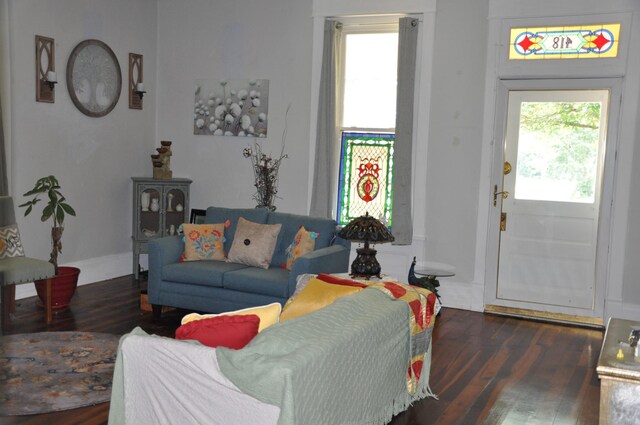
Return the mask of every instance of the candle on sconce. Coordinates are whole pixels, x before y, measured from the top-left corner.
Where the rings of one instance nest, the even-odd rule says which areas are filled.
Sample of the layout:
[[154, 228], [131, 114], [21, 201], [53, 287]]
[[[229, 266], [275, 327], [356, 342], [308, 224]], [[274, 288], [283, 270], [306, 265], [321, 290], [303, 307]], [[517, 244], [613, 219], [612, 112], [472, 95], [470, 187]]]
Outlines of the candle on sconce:
[[142, 92], [144, 91], [144, 87], [143, 82], [142, 84], [141, 82], [136, 84], [136, 91], [138, 92]]
[[48, 71], [46, 75], [46, 81], [54, 83], [57, 82], [57, 76], [55, 71]]

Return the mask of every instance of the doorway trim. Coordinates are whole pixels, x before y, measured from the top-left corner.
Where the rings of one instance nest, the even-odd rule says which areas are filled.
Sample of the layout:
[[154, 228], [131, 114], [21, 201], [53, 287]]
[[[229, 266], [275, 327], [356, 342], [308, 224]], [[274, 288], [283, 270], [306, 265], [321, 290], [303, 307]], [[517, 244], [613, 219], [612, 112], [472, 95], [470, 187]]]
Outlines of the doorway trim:
[[[508, 97], [510, 91], [519, 90], [585, 90], [604, 89], [609, 90], [608, 124], [606, 142], [597, 238], [595, 269], [595, 288], [593, 308], [587, 317], [600, 319], [604, 319], [605, 311], [605, 296], [608, 283], [607, 279], [609, 266], [609, 249], [612, 227], [612, 215], [616, 160], [619, 142], [618, 133], [620, 114], [622, 78], [585, 78], [583, 79], [498, 79], [496, 85], [495, 109], [491, 155], [490, 185], [483, 193], [489, 193], [494, 185], [502, 186], [504, 155], [503, 149], [506, 130]], [[524, 307], [516, 303], [501, 303], [496, 297], [498, 273], [499, 243], [500, 208], [496, 207], [489, 210], [486, 240], [486, 251], [484, 273], [484, 310], [495, 310], [494, 305], [500, 310], [509, 306], [515, 310]]]

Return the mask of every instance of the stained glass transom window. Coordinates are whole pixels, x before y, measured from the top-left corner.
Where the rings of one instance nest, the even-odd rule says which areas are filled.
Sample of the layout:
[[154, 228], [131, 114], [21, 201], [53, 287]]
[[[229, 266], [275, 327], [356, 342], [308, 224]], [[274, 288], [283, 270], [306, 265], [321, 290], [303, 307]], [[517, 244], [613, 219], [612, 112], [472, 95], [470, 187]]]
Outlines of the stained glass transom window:
[[346, 225], [353, 219], [366, 213], [379, 219], [389, 227], [392, 223], [392, 204], [393, 192], [392, 188], [393, 180], [393, 147], [396, 135], [385, 133], [366, 133], [342, 132], [342, 143], [338, 200], [338, 220], [340, 225]]
[[610, 58], [617, 57], [618, 53], [619, 37], [621, 24], [603, 24], [576, 26], [521, 28], [511, 28], [510, 35], [510, 41], [509, 60], [517, 60], [555, 59]]

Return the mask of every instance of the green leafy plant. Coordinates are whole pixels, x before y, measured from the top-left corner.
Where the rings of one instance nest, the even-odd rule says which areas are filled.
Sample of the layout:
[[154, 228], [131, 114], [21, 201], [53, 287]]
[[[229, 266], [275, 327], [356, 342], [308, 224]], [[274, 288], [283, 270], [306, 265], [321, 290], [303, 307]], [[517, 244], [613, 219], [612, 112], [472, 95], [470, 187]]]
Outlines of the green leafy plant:
[[72, 216], [76, 215], [75, 210], [67, 203], [65, 198], [60, 191], [60, 186], [58, 180], [52, 175], [41, 178], [37, 181], [33, 189], [22, 195], [26, 197], [34, 197], [18, 207], [26, 207], [24, 215], [26, 218], [32, 211], [34, 206], [41, 201], [39, 196], [46, 194], [48, 201], [44, 206], [41, 218], [42, 223], [52, 218], [53, 224], [51, 232], [52, 244], [52, 249], [49, 262], [53, 263], [57, 275], [58, 271], [58, 254], [62, 252], [61, 236], [64, 230], [64, 221], [67, 214]]

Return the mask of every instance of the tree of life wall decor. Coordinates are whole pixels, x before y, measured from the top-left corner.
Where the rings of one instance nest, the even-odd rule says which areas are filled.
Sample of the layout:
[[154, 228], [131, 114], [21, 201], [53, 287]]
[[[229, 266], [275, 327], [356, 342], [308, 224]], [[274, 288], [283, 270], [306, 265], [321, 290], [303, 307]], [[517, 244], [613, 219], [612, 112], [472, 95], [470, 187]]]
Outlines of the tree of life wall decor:
[[269, 81], [265, 79], [232, 79], [220, 80], [195, 80], [195, 91], [193, 125], [195, 135], [267, 137], [268, 115], [268, 97]]

